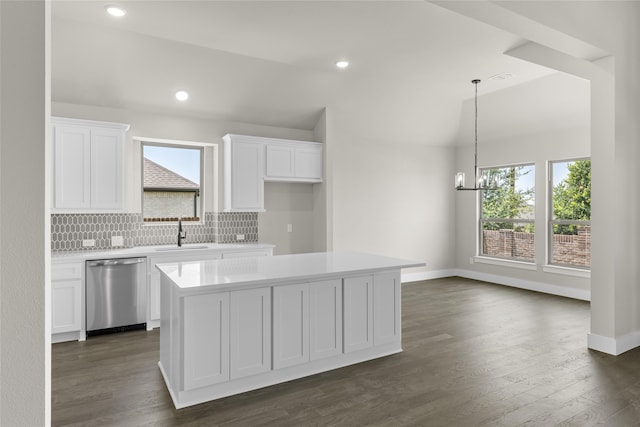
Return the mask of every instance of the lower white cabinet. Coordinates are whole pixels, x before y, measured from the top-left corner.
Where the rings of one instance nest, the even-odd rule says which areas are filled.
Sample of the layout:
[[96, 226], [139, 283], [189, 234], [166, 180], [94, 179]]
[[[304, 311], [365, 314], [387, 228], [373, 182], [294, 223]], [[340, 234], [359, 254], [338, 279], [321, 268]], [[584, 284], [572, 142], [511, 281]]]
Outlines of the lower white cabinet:
[[316, 360], [339, 355], [342, 353], [343, 336], [343, 325], [342, 316], [343, 312], [342, 297], [342, 280], [338, 279], [309, 283], [309, 356], [310, 360]]
[[273, 368], [278, 369], [309, 362], [309, 284], [303, 284], [297, 284], [277, 286], [273, 288]]
[[401, 285], [400, 276], [395, 273], [391, 272], [389, 273], [377, 274], [373, 276], [373, 307], [374, 319], [373, 326], [374, 336], [373, 334], [374, 345], [380, 345], [398, 341], [401, 337]]
[[373, 276], [345, 278], [343, 287], [344, 297], [343, 301], [344, 307], [344, 352], [347, 353], [365, 349], [373, 346]]
[[[401, 352], [400, 270], [376, 272], [361, 276], [341, 277], [329, 276], [306, 282], [256, 280], [250, 274], [244, 288], [234, 290], [234, 283], [203, 287], [183, 286], [172, 279], [174, 265], [162, 269], [161, 283], [162, 299], [160, 354], [160, 367], [175, 404], [179, 408], [243, 392], [312, 374], [396, 353]], [[215, 268], [216, 263], [202, 262], [202, 268]]]
[[342, 283], [340, 279], [307, 283], [278, 286], [273, 287], [273, 369], [279, 369], [305, 363], [311, 360], [316, 360], [342, 354]]
[[[53, 263], [51, 271], [51, 298], [52, 342], [56, 342], [82, 338], [79, 334], [82, 328], [83, 300], [83, 262], [68, 262], [66, 263]], [[56, 334], [66, 334], [62, 335], [55, 336]]]
[[81, 323], [82, 303], [81, 299], [82, 293], [82, 279], [74, 279], [72, 280], [60, 280], [52, 281], [52, 292], [51, 296], [52, 302], [52, 325], [51, 330], [52, 334], [68, 332], [80, 331], [82, 325]]
[[230, 378], [235, 379], [258, 374], [271, 370], [271, 288], [254, 289], [230, 292], [230, 320], [229, 324], [230, 346]]
[[[184, 330], [183, 334], [184, 344], [184, 389], [188, 390], [228, 381], [230, 377], [229, 362], [229, 293], [218, 293], [199, 296], [185, 297], [184, 302]], [[206, 333], [201, 334], [201, 328], [206, 328]]]

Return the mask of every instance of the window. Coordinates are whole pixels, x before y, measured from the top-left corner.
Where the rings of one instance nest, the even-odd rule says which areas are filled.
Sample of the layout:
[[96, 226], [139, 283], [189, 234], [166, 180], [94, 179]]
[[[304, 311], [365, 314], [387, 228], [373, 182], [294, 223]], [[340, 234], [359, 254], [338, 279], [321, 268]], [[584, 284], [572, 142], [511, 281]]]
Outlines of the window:
[[550, 184], [551, 210], [549, 229], [549, 264], [588, 269], [590, 268], [591, 230], [590, 224], [591, 196], [591, 164], [590, 159], [577, 159], [575, 160], [550, 162]]
[[200, 221], [202, 205], [201, 198], [202, 167], [202, 147], [161, 144], [143, 142], [142, 146], [143, 199], [142, 204], [143, 218], [145, 222], [159, 222], [176, 221], [181, 218], [185, 221]]
[[487, 168], [480, 171], [482, 176], [487, 176], [490, 182], [498, 181], [498, 188], [491, 190], [481, 191], [480, 228], [480, 254], [486, 256], [531, 262], [535, 262], [534, 218], [535, 204], [535, 168], [533, 164], [526, 164], [495, 168]]

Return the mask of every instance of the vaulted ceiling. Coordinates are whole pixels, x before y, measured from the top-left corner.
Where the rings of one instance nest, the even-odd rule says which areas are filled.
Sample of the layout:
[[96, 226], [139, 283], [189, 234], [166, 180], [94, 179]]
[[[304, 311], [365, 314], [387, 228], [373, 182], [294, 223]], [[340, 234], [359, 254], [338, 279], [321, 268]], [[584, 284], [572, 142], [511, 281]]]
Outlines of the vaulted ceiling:
[[[53, 1], [52, 78], [52, 100], [57, 101], [189, 116], [214, 120], [226, 120], [312, 130], [325, 106], [364, 135], [383, 140], [401, 138], [410, 144], [453, 145], [458, 130], [462, 102], [473, 96], [472, 78], [482, 78], [479, 94], [497, 91], [551, 74], [551, 70], [507, 56], [504, 52], [525, 42], [516, 36], [425, 1], [118, 1], [128, 11], [124, 17], [114, 18], [106, 14], [103, 1]], [[183, 104], [174, 99], [176, 89], [187, 89], [192, 97]], [[338, 70], [333, 64], [344, 57], [352, 64], [345, 70]], [[514, 76], [506, 80], [492, 80], [488, 77], [508, 72]]]

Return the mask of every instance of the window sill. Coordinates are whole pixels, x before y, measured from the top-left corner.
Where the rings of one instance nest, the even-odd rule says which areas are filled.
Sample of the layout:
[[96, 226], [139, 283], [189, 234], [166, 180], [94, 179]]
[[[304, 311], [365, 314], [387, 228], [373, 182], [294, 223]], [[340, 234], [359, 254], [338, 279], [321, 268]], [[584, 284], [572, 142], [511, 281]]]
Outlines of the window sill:
[[590, 270], [568, 267], [564, 267], [552, 265], [543, 265], [543, 272], [555, 274], [571, 276], [585, 278], [591, 278], [591, 274]]
[[522, 261], [510, 260], [505, 259], [493, 258], [482, 256], [475, 256], [471, 258], [474, 263], [487, 264], [519, 269], [528, 270], [537, 270], [537, 265], [534, 263]]

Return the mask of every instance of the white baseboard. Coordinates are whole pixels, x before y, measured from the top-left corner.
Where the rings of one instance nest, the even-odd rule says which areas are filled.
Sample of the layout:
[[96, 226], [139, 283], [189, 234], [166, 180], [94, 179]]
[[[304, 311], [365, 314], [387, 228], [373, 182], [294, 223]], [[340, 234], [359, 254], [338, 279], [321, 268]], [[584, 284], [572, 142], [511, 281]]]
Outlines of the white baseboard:
[[588, 348], [616, 356], [627, 351], [640, 346], [640, 331], [635, 331], [618, 338], [613, 338], [595, 334], [588, 334]]
[[445, 270], [439, 270], [422, 272], [408, 273], [401, 273], [401, 283], [429, 280], [447, 277], [456, 276], [455, 269], [447, 269]]
[[461, 269], [455, 269], [452, 275], [504, 285], [518, 288], [541, 292], [580, 300], [591, 301], [591, 292], [587, 290], [565, 287], [546, 283], [538, 282], [491, 274]]

